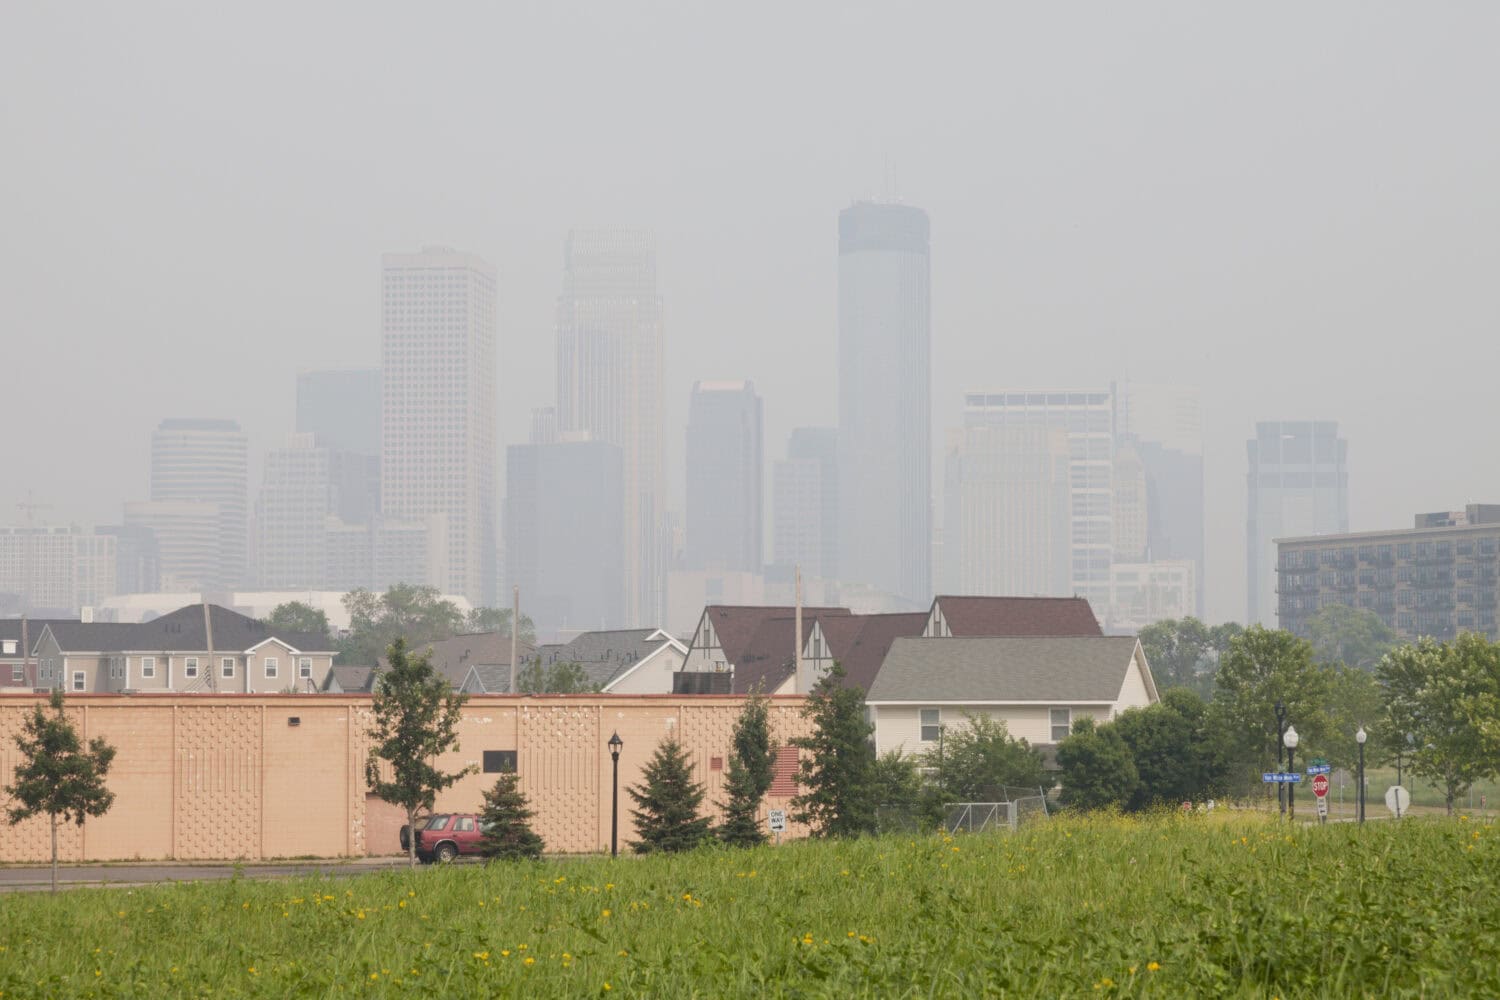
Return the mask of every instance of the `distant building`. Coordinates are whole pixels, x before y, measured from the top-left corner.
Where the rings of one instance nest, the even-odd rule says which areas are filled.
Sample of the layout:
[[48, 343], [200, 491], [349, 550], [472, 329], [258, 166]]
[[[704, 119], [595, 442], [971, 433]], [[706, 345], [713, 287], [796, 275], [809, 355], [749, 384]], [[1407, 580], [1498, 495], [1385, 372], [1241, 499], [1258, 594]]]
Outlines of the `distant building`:
[[1069, 456], [1071, 546], [1068, 590], [1103, 608], [1109, 600], [1110, 568], [1113, 558], [1113, 498], [1114, 440], [1112, 395], [1102, 388], [1040, 391], [1002, 391], [966, 394], [963, 415], [963, 427], [1048, 429], [1062, 431], [1067, 437]]
[[1303, 637], [1309, 636], [1308, 621], [1321, 609], [1335, 604], [1367, 610], [1379, 616], [1405, 642], [1425, 636], [1446, 640], [1468, 630], [1500, 640], [1500, 505], [1473, 504], [1460, 511], [1417, 515], [1412, 529], [1333, 534], [1278, 539], [1278, 620], [1281, 627]]
[[302, 372], [298, 375], [296, 428], [299, 433], [313, 434], [315, 446], [328, 450], [332, 511], [347, 524], [367, 523], [380, 511], [381, 420], [382, 374], [378, 368]]
[[507, 452], [506, 547], [508, 582], [520, 586], [522, 606], [535, 622], [539, 636], [550, 637], [565, 629], [617, 627], [627, 623], [627, 593], [631, 581], [625, 561], [626, 539], [623, 456], [620, 447], [601, 441], [581, 439], [508, 447]]
[[477, 604], [493, 604], [496, 598], [497, 528], [497, 407], [496, 272], [478, 256], [444, 248], [428, 247], [415, 254], [385, 254], [382, 259], [381, 515], [397, 522], [422, 522], [435, 514], [444, 517], [448, 534], [445, 557], [447, 579], [439, 583], [440, 589], [460, 593]]
[[838, 388], [839, 578], [897, 596], [908, 606], [917, 607], [930, 600], [932, 532], [930, 358], [930, 228], [927, 213], [912, 206], [858, 202], [839, 215], [839, 377]]
[[666, 570], [662, 302], [657, 290], [655, 242], [650, 232], [626, 229], [595, 229], [570, 231], [565, 248], [563, 286], [557, 310], [557, 426], [560, 433], [585, 434], [592, 440], [620, 448], [623, 478], [624, 566], [626, 581], [624, 618], [627, 624], [642, 625], [662, 619]]
[[1193, 562], [1197, 590], [1193, 615], [1202, 616], [1206, 567], [1203, 449], [1203, 418], [1201, 392], [1193, 388], [1125, 382], [1115, 386], [1117, 448], [1131, 447], [1145, 472], [1147, 549], [1150, 560]]
[[837, 551], [838, 546], [837, 432], [834, 428], [801, 427], [793, 430], [788, 440], [786, 460], [775, 462], [773, 477], [773, 562], [785, 571], [800, 566], [804, 578], [830, 580], [838, 579]]
[[561, 664], [577, 664], [588, 680], [602, 692], [618, 694], [671, 694], [673, 689], [673, 676], [680, 670], [688, 649], [683, 643], [661, 629], [644, 628], [627, 630], [589, 631], [576, 636], [565, 644], [543, 645], [536, 650], [535, 661], [545, 670]]
[[154, 592], [161, 589], [161, 573], [159, 549], [154, 532], [144, 525], [121, 525], [97, 526], [96, 534], [113, 536], [116, 541], [116, 582], [111, 595]]
[[964, 594], [1065, 596], [1072, 593], [1071, 459], [1067, 434], [1060, 428], [978, 425], [950, 431], [946, 456], [943, 582], [945, 590]]
[[1116, 562], [1112, 564], [1110, 600], [1105, 610], [1106, 628], [1112, 634], [1133, 634], [1148, 625], [1165, 620], [1196, 616], [1197, 594], [1196, 565], [1188, 560], [1155, 560], [1147, 562]]
[[0, 595], [7, 595], [17, 611], [35, 613], [39, 611], [71, 613], [93, 606], [114, 593], [117, 582], [118, 541], [111, 535], [80, 526], [0, 527]]
[[763, 479], [763, 404], [750, 381], [696, 381], [690, 398], [686, 446], [686, 567], [692, 569], [760, 572], [763, 568], [762, 541], [764, 527], [762, 515]]
[[123, 504], [123, 527], [133, 531], [149, 531], [156, 541], [159, 587], [171, 591], [215, 591], [224, 589], [222, 574], [223, 522], [218, 504], [187, 501], [133, 501]]
[[1348, 533], [1348, 442], [1339, 436], [1337, 422], [1332, 421], [1258, 422], [1255, 437], [1247, 443], [1249, 466], [1247, 478], [1247, 623], [1277, 627], [1277, 539], [1328, 534]]
[[205, 551], [197, 562], [201, 575], [197, 585], [211, 589], [230, 589], [248, 581], [248, 439], [234, 420], [170, 418], [162, 421], [152, 436], [150, 499], [153, 504], [213, 504], [216, 508], [217, 542], [212, 564]]
[[263, 480], [256, 503], [255, 527], [257, 538], [255, 549], [257, 585], [263, 589], [321, 588], [327, 580], [326, 523], [332, 512], [332, 490], [329, 449], [317, 446], [312, 433], [290, 434], [284, 446], [267, 452], [263, 470]]

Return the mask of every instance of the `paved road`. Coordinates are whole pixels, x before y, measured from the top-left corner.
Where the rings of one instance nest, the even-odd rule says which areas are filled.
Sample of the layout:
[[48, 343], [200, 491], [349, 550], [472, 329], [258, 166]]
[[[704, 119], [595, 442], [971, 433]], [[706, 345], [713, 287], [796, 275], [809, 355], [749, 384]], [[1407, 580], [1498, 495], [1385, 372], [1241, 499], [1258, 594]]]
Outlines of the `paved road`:
[[[59, 868], [59, 886], [71, 888], [112, 885], [138, 885], [168, 882], [230, 879], [237, 872], [234, 864], [169, 864], [135, 863], [96, 865], [66, 865]], [[252, 879], [268, 879], [325, 874], [339, 878], [402, 867], [406, 864], [405, 858], [372, 858], [341, 862], [333, 861], [260, 864], [245, 864], [238, 869], [242, 877]], [[50, 889], [50, 868], [46, 866], [0, 867], [0, 892]]]

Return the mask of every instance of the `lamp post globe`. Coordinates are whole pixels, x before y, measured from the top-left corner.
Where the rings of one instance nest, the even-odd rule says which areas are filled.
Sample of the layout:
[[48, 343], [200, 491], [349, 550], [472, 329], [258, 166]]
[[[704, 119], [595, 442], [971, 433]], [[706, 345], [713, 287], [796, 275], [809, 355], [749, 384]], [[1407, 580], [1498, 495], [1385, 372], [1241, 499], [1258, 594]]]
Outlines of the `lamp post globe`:
[[1362, 724], [1357, 731], [1355, 737], [1358, 747], [1359, 762], [1358, 767], [1358, 795], [1357, 818], [1358, 823], [1363, 824], [1365, 820], [1365, 766], [1364, 761], [1365, 745], [1368, 735]]
[[[1283, 742], [1287, 751], [1287, 771], [1295, 774], [1294, 757], [1294, 752], [1299, 742], [1299, 736], [1293, 726], [1289, 724], [1283, 735]], [[1295, 783], [1288, 783], [1287, 788], [1288, 815], [1290, 820], [1295, 820]]]

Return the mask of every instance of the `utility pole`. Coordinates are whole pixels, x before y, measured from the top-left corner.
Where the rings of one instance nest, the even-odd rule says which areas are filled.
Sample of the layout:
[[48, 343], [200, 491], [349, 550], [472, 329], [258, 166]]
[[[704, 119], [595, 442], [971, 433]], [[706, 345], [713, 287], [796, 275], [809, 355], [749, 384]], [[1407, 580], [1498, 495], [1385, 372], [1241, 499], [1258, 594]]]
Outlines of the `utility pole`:
[[511, 623], [509, 693], [513, 695], [517, 693], [518, 675], [517, 671], [519, 612], [519, 585], [513, 585], [513, 611]]

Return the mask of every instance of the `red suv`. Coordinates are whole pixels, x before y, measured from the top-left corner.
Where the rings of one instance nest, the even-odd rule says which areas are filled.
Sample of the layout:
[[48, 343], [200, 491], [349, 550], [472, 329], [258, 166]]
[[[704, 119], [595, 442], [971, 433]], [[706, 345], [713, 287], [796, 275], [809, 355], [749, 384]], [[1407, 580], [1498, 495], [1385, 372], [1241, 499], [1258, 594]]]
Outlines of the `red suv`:
[[449, 862], [461, 855], [479, 856], [480, 852], [480, 841], [482, 834], [480, 818], [477, 814], [434, 814], [419, 831], [416, 846], [416, 855], [425, 862]]

